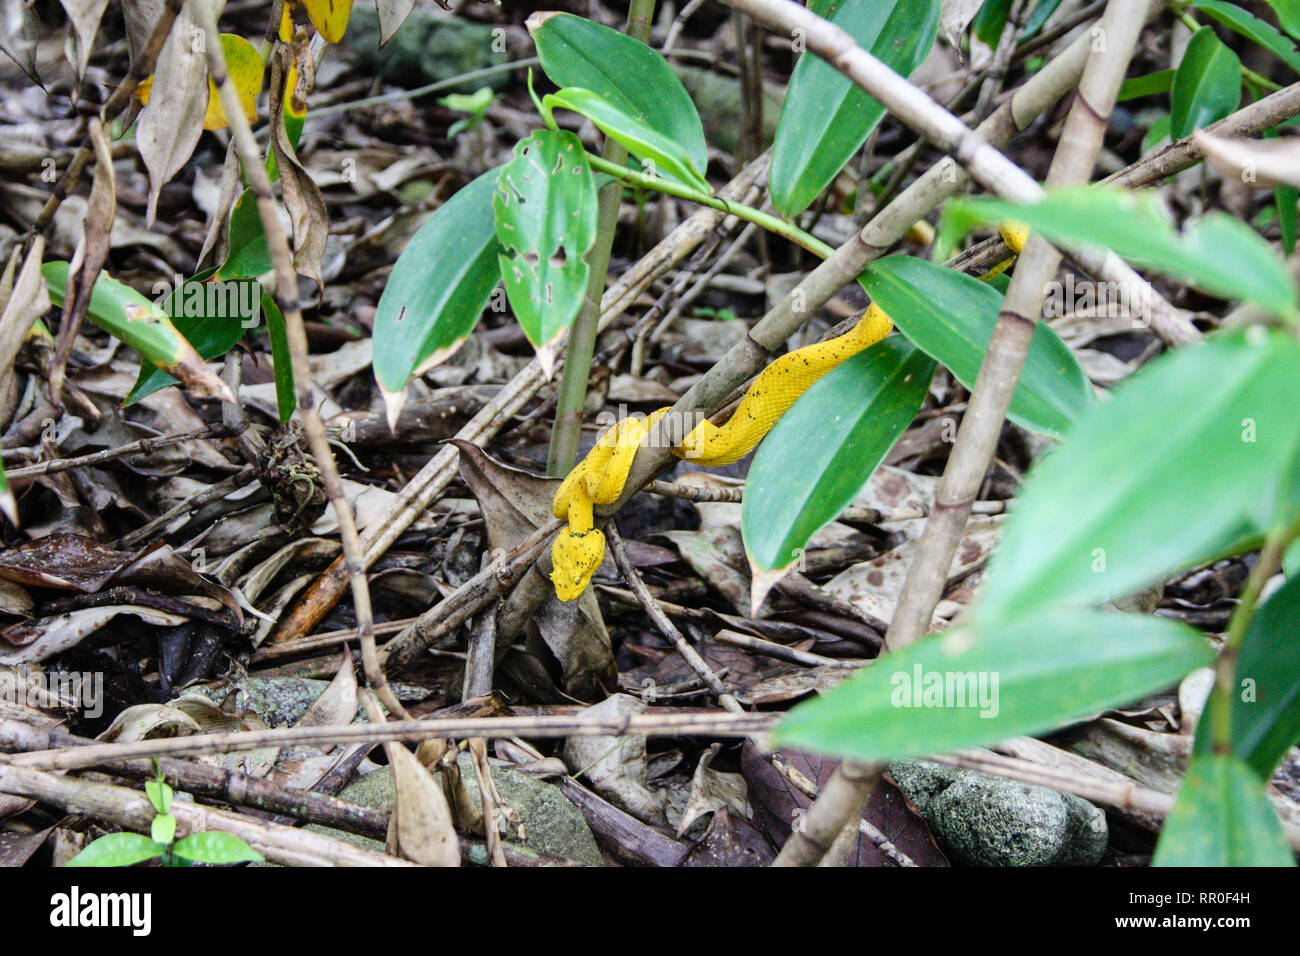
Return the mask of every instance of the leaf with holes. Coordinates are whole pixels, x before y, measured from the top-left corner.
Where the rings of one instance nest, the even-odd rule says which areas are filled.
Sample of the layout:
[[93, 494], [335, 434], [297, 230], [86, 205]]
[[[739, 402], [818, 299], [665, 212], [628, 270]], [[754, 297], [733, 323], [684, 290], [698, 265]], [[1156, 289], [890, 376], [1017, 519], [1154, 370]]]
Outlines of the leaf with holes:
[[584, 257], [594, 241], [597, 229], [597, 193], [591, 170], [578, 137], [569, 131], [541, 130], [516, 145], [513, 160], [502, 169], [492, 201], [497, 239], [501, 243], [500, 269], [508, 299], [529, 341], [541, 351], [571, 324], [580, 307], [588, 281], [589, 267]]

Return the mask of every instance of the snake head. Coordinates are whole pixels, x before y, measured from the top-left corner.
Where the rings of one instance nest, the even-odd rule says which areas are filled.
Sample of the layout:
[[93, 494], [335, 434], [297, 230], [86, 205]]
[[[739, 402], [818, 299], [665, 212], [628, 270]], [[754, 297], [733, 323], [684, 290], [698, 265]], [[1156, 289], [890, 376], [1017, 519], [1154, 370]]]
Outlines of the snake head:
[[570, 601], [580, 596], [603, 561], [605, 543], [603, 533], [596, 529], [578, 532], [566, 529], [558, 535], [552, 547], [552, 558], [553, 568], [551, 577], [560, 601]]

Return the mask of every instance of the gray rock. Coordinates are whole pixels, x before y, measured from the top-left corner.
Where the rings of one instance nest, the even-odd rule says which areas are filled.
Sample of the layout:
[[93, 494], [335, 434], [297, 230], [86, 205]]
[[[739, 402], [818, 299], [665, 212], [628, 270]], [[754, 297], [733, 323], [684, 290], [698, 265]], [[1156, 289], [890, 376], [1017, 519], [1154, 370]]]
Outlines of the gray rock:
[[[708, 143], [730, 153], [734, 153], [737, 147], [741, 118], [738, 80], [699, 67], [675, 64], [674, 70], [693, 100], [700, 115]], [[763, 101], [763, 146], [770, 145], [777, 129], [784, 94], [770, 86], [765, 86]]]
[[[521, 843], [508, 835], [504, 839], [538, 853], [568, 859], [589, 866], [604, 866], [604, 861], [593, 835], [582, 814], [557, 788], [529, 775], [495, 765], [490, 768], [500, 796], [520, 815], [525, 827], [526, 841]], [[386, 767], [352, 781], [340, 792], [339, 797], [346, 801], [391, 812], [395, 798], [392, 771]], [[470, 797], [477, 802], [479, 793], [471, 758], [462, 754], [458, 763]], [[361, 842], [365, 837], [351, 837], [348, 842], [374, 849], [374, 841]]]
[[925, 819], [939, 843], [956, 861], [973, 866], [1093, 866], [1099, 861], [1109, 841], [1105, 813], [1080, 797], [1041, 787], [961, 769], [918, 761], [899, 761], [889, 765], [889, 773]]
[[[382, 79], [409, 88], [445, 80], [507, 61], [510, 57], [505, 51], [493, 52], [493, 28], [451, 15], [439, 14], [417, 7], [381, 51], [379, 44], [379, 25], [376, 11], [371, 5], [358, 5], [353, 8], [345, 40], [346, 45], [362, 66], [379, 74]], [[484, 86], [499, 90], [509, 81], [509, 73], [462, 84], [446, 92], [471, 93]]]

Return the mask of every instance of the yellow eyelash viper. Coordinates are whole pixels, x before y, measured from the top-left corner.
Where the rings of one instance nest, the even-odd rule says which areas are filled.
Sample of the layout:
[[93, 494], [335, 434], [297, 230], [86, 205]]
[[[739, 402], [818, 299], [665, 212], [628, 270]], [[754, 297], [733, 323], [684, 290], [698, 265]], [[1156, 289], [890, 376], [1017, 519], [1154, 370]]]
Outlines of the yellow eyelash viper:
[[[756, 377], [731, 418], [720, 427], [706, 420], [699, 423], [673, 452], [676, 456], [710, 468], [738, 461], [757, 445], [778, 420], [811, 385], [842, 362], [882, 340], [894, 328], [891, 318], [874, 303], [866, 310], [856, 326], [843, 335], [796, 350], [774, 360]], [[611, 503], [619, 499], [641, 440], [669, 408], [660, 408], [645, 419], [635, 416], [620, 420], [607, 431], [564, 480], [553, 501], [553, 515], [569, 522], [552, 543], [552, 578], [559, 600], [573, 600], [583, 592], [604, 558], [605, 542], [603, 532], [594, 527], [594, 505]], [[1000, 231], [1012, 253], [1020, 253], [1028, 233], [1022, 226], [1004, 223]], [[988, 277], [998, 274], [1010, 264], [1010, 259], [991, 270]]]

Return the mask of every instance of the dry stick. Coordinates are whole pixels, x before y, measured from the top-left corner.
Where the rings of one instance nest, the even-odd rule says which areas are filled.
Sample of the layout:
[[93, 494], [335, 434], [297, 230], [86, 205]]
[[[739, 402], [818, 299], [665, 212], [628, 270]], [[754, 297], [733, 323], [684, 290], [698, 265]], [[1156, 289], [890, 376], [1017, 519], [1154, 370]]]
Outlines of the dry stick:
[[[604, 293], [600, 329], [604, 329], [627, 308], [646, 287], [704, 241], [725, 216], [716, 210], [704, 208], [690, 216]], [[417, 519], [457, 474], [458, 450], [449, 443], [418, 472], [396, 496], [394, 507], [380, 520], [370, 524], [362, 538], [364, 566], [370, 566]], [[547, 381], [539, 361], [534, 358], [456, 434], [455, 438], [478, 444], [486, 442], [508, 419], [519, 411]], [[340, 558], [317, 579], [271, 638], [272, 643], [306, 634], [335, 605], [345, 589], [347, 581]], [[766, 167], [766, 155], [742, 171], [718, 194], [725, 199], [741, 199]]]
[[[730, 713], [741, 715], [746, 713], [734, 696], [728, 692], [717, 674], [671, 622], [660, 604], [650, 593], [629, 555], [615, 524], [611, 522], [606, 528], [607, 542], [619, 568], [639, 604], [709, 690], [717, 697], [720, 705]], [[755, 739], [754, 743], [759, 753], [779, 773], [813, 800], [817, 798], [818, 788], [782, 755]], [[864, 819], [860, 821], [860, 829], [875, 846], [901, 866], [914, 866], [913, 861], [895, 847], [881, 831]]]
[[208, 438], [217, 439], [227, 437], [231, 434], [224, 426], [216, 425], [184, 433], [140, 439], [122, 446], [71, 458], [54, 459], [24, 467], [7, 470], [6, 475], [9, 481], [60, 472], [75, 468], [94, 465], [135, 454], [148, 454], [185, 441]]
[[406, 711], [388, 685], [378, 661], [373, 629], [373, 617], [362, 552], [352, 510], [344, 495], [337, 466], [317, 409], [317, 401], [308, 358], [308, 347], [297, 290], [297, 278], [288, 241], [273, 198], [270, 180], [236, 90], [229, 77], [213, 8], [210, 3], [200, 0], [194, 5], [194, 15], [206, 35], [206, 54], [210, 77], [218, 88], [236, 150], [255, 196], [275, 274], [275, 298], [283, 314], [297, 393], [297, 403], [314, 460], [320, 472], [322, 484], [337, 518], [344, 561], [352, 590], [366, 681], [390, 713], [405, 717]]
[[[712, 412], [735, 389], [760, 370], [768, 355], [814, 315], [818, 308], [855, 279], [873, 261], [904, 236], [913, 224], [966, 184], [966, 173], [950, 159], [944, 159], [912, 184], [824, 262], [814, 269], [752, 329], [747, 340], [737, 345], [673, 406], [673, 412], [658, 424], [632, 466], [622, 501], [597, 510], [608, 514], [671, 463], [673, 442], [667, 428], [684, 432], [697, 412]], [[983, 123], [973, 136], [1004, 145], [1076, 85], [1090, 51], [1090, 38], [1081, 37], [1030, 79]], [[802, 29], [811, 49], [836, 66], [844, 66], [834, 54], [842, 49], [857, 63], [853, 50], [872, 65], [870, 75], [885, 73], [890, 79], [888, 89], [871, 84], [869, 91], [892, 108], [907, 109], [902, 118], [911, 124], [919, 110], [927, 116], [939, 114], [943, 131], [965, 127], [913, 87], [904, 102], [894, 95], [897, 85], [911, 86], [851, 44], [850, 37], [794, 4], [769, 0], [791, 19], [780, 26]], [[997, 152], [990, 147], [978, 147], [967, 130], [957, 147], [941, 142], [965, 162]], [[1154, 17], [1163, 7], [1162, 0], [1148, 0], [1147, 17]], [[1042, 191], [1030, 180], [1027, 188], [1037, 196]], [[770, 2], [742, 1], [766, 9]], [[1161, 315], [1155, 315], [1152, 323], [1159, 332]], [[928, 124], [920, 130], [931, 137]]]
[[[623, 194], [623, 185], [616, 181], [603, 186], [598, 195], [598, 225], [596, 238], [584, 258], [589, 267], [589, 275], [578, 315], [574, 321], [567, 341], [566, 356], [551, 436], [547, 474], [553, 477], [564, 477], [573, 468], [576, 461], [586, 396], [601, 309], [601, 302]], [[632, 0], [628, 11], [625, 32], [629, 37], [645, 45], [649, 41], [655, 0]], [[627, 149], [612, 137], [606, 137], [602, 152], [603, 158], [622, 167], [629, 156]]]
[[[412, 866], [417, 864], [360, 848], [310, 831], [262, 821], [248, 816], [176, 800], [169, 811], [177, 820], [176, 837], [207, 831], [221, 831], [236, 835], [268, 860], [287, 865], [314, 866]], [[148, 833], [156, 813], [149, 801], [137, 790], [13, 766], [0, 765], [0, 792], [28, 797], [139, 832]]]
[[781, 715], [752, 713], [734, 714], [723, 711], [701, 711], [690, 713], [649, 714], [627, 716], [571, 715], [447, 718], [391, 721], [382, 725], [366, 723], [337, 726], [280, 728], [271, 730], [199, 735], [115, 744], [110, 743], [0, 756], [0, 768], [8, 765], [44, 770], [78, 769], [126, 759], [172, 755], [245, 751], [264, 747], [297, 745], [374, 744], [390, 741], [415, 742], [440, 738], [482, 738], [497, 739], [515, 737], [559, 738], [574, 735], [622, 736], [627, 734], [742, 738], [769, 732]]
[[[165, 0], [157, 22], [146, 43], [132, 64], [126, 77], [102, 107], [99, 114], [100, 123], [106, 127], [125, 109], [139, 84], [153, 72], [157, 59], [183, 4], [183, 0]], [[41, 232], [51, 223], [60, 205], [76, 186], [93, 153], [93, 147], [84, 144], [75, 155], [56, 184], [53, 192], [34, 223], [33, 232]]]
[[1028, 6], [1028, 0], [1014, 0], [992, 60], [986, 71], [974, 112], [975, 119], [980, 122], [989, 115], [993, 108], [995, 99], [1002, 91], [1012, 57]]
[[114, 543], [115, 547], [121, 550], [131, 549], [145, 543], [179, 516], [192, 513], [212, 502], [219, 500], [257, 480], [256, 470], [250, 465], [210, 486], [193, 497], [185, 499], [139, 528], [123, 536]]
[[[1032, 234], [1012, 279], [952, 451], [935, 494], [935, 504], [902, 587], [885, 643], [888, 650], [896, 650], [924, 637], [942, 592], [948, 569], [991, 460], [1040, 312], [1046, 284], [1054, 275], [1061, 255], [1042, 238]], [[1106, 121], [1140, 33], [1146, 11], [1123, 0], [1111, 0], [1101, 23], [1106, 47], [1087, 63], [1048, 175], [1048, 185], [1058, 186], [1088, 181], [1106, 128]], [[819, 800], [809, 809], [802, 832], [794, 833], [778, 856], [777, 865], [813, 866], [868, 796], [883, 769], [879, 765], [847, 758], [835, 774], [841, 785], [834, 790], [840, 801]]]

